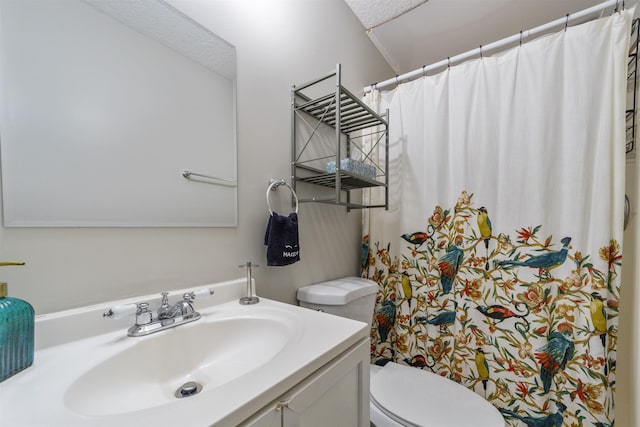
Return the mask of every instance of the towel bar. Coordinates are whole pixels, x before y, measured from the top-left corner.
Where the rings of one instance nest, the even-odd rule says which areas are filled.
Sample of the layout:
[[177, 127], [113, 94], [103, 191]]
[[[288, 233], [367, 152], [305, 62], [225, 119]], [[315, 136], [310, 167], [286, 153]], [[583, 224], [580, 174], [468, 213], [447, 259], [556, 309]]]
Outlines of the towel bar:
[[297, 196], [295, 192], [291, 186], [283, 179], [281, 180], [277, 180], [272, 178], [268, 187], [266, 191], [266, 198], [269, 214], [272, 215], [273, 213], [270, 203], [270, 192], [273, 190], [277, 190], [277, 188], [283, 185], [289, 188], [290, 191], [295, 202], [295, 213], [297, 214], [299, 205]]
[[237, 187], [237, 181], [227, 179], [208, 175], [201, 174], [193, 172], [186, 170], [181, 171], [182, 176], [187, 179], [192, 179], [191, 176], [203, 178], [211, 181], [210, 183], [223, 186], [232, 187]]

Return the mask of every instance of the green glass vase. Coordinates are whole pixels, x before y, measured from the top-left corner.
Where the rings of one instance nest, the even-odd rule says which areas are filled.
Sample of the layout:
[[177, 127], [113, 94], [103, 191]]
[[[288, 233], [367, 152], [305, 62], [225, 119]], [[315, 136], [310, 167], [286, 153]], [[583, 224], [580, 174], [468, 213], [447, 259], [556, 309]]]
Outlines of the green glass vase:
[[35, 315], [33, 307], [25, 301], [7, 296], [7, 283], [0, 283], [0, 382], [25, 369], [33, 364], [34, 356], [34, 317]]

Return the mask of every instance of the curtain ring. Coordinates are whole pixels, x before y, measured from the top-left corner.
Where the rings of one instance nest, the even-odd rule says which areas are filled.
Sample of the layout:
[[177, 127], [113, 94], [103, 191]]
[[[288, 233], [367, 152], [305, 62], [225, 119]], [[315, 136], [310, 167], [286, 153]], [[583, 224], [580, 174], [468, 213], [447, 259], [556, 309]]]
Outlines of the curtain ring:
[[399, 83], [399, 76], [398, 73], [395, 77], [396, 83], [397, 86]]
[[521, 29], [520, 33], [520, 37], [519, 44], [521, 47], [522, 45], [523, 32]]
[[568, 27], [569, 19], [570, 14], [566, 14], [565, 30], [564, 28], [565, 32], [566, 31]]
[[447, 57], [447, 68], [450, 68], [450, 57]]
[[483, 59], [482, 45], [480, 45], [479, 48], [480, 55], [480, 59]]
[[423, 65], [422, 69], [423, 71], [423, 77], [426, 77], [427, 76], [426, 71], [426, 65]]

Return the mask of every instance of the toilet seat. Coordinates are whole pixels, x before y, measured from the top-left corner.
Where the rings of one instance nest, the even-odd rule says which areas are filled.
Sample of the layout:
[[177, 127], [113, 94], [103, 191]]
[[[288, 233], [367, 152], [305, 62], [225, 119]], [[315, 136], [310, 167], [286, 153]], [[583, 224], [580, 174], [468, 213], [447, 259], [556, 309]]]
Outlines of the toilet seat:
[[[405, 420], [405, 425], [401, 424], [402, 420], [396, 419], [394, 415], [383, 409], [370, 394], [370, 420], [373, 427], [405, 427], [408, 425]], [[370, 367], [370, 378], [373, 378], [378, 373], [382, 366], [371, 364]]]
[[[504, 419], [496, 408], [476, 393], [448, 379], [429, 372], [391, 362], [381, 368], [371, 365], [371, 403], [391, 420], [387, 425], [398, 425], [414, 427], [505, 427]], [[376, 409], [372, 407], [372, 416]], [[375, 414], [376, 418], [381, 414]]]
[[385, 412], [371, 399], [370, 402], [370, 421], [371, 427], [406, 427], [408, 426], [405, 421], [405, 426], [399, 422], [402, 420], [394, 420], [393, 415]]

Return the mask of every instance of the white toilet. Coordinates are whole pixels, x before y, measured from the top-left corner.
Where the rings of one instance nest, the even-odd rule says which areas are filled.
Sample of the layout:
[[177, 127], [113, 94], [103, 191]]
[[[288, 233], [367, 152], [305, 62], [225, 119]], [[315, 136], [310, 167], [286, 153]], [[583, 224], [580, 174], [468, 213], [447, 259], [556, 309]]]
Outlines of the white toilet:
[[[504, 419], [496, 408], [476, 393], [457, 383], [430, 372], [390, 362], [384, 366], [370, 365], [370, 401], [371, 423], [377, 427], [417, 426], [422, 427], [505, 427]], [[372, 281], [357, 277], [344, 278], [298, 288], [297, 297], [301, 306], [365, 322], [370, 325], [373, 315], [378, 285]]]

